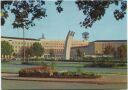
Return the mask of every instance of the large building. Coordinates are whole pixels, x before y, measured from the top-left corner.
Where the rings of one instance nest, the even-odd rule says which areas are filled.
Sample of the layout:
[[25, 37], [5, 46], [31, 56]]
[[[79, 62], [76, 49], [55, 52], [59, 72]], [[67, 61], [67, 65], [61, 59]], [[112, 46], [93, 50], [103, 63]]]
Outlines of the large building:
[[[1, 39], [1, 41], [7, 41], [13, 46], [14, 50], [14, 52], [18, 54], [19, 52], [20, 54], [20, 51], [23, 46], [28, 47], [32, 46], [33, 43], [37, 42], [41, 43], [42, 47], [44, 48], [45, 52], [43, 56], [48, 59], [50, 58], [50, 53], [48, 52], [52, 49], [53, 50], [55, 59], [63, 59], [64, 57], [64, 47], [65, 41], [63, 40], [54, 40], [40, 39], [25, 38], [24, 37], [24, 41], [23, 43], [23, 38], [12, 37], [8, 37], [2, 36]], [[88, 45], [88, 42], [84, 41], [77, 40], [73, 40], [71, 46], [71, 47], [75, 47], [86, 46]], [[25, 42], [25, 45], [22, 44]], [[3, 58], [3, 55], [2, 56]]]
[[99, 54], [103, 54], [104, 50], [107, 46], [110, 46], [114, 48], [115, 50], [122, 45], [127, 45], [127, 40], [97, 40], [93, 42], [90, 42], [89, 44], [85, 49], [87, 55], [94, 55]]
[[11, 37], [2, 36], [1, 39], [1, 41], [7, 41], [13, 46], [14, 50], [15, 53], [19, 53], [20, 49], [24, 46], [27, 47], [25, 46], [30, 47], [33, 43], [37, 42], [40, 42], [38, 39], [26, 38], [25, 37], [23, 42], [23, 38]]
[[[43, 38], [39, 39], [25, 38], [24, 37], [25, 45], [23, 45], [24, 41], [23, 43], [23, 38], [9, 37], [2, 36], [1, 39], [1, 41], [8, 41], [14, 48], [14, 52], [18, 54], [19, 54], [21, 49], [23, 46], [30, 47], [34, 44], [32, 43], [39, 42], [41, 44], [45, 51], [44, 55], [42, 55], [44, 58], [49, 59], [51, 58], [50, 54], [50, 50], [53, 50], [55, 60], [56, 59], [65, 59], [65, 50], [67, 46], [68, 48], [68, 56], [67, 54], [69, 60], [70, 59], [76, 59], [78, 58], [78, 54], [77, 53], [78, 49], [81, 51], [84, 56], [87, 55], [98, 55], [103, 54], [104, 49], [108, 46], [110, 46], [116, 49], [122, 45], [127, 45], [127, 40], [99, 40], [91, 42], [76, 40], [73, 39], [73, 37], [70, 44], [70, 48], [68, 42], [66, 46], [65, 41], [66, 40], [48, 40]], [[2, 57], [4, 56], [2, 55], [1, 55]], [[8, 57], [10, 56], [5, 56]]]
[[[77, 47], [72, 47], [71, 50], [71, 59], [75, 60], [79, 59], [79, 56], [80, 55], [82, 57], [84, 57], [86, 55], [85, 50], [86, 46], [79, 46]], [[78, 52], [80, 54], [78, 55]]]
[[105, 48], [109, 46], [115, 49], [116, 53], [118, 53], [117, 50], [117, 48], [121, 46], [122, 45], [127, 45], [127, 40], [96, 40], [98, 41], [88, 42], [90, 43], [86, 46], [74, 47], [71, 48], [71, 58], [73, 59], [77, 59], [78, 57], [78, 48], [80, 53], [81, 52], [83, 55], [83, 56], [88, 57], [86, 56], [91, 56], [92, 58], [92, 56], [96, 57], [98, 55], [103, 55], [104, 53]]

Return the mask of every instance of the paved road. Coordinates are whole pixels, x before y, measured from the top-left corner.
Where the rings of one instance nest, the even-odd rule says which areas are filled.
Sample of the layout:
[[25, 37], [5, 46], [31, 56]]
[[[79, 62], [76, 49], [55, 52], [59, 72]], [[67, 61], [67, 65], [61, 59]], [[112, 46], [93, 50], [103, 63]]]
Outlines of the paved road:
[[[122, 83], [118, 84], [120, 83], [116, 84], [92, 84], [84, 83], [68, 82], [52, 82], [46, 81], [48, 82], [42, 81], [26, 81], [10, 80], [2, 80], [2, 89], [13, 89], [11, 90], [18, 89], [36, 89], [34, 90], [41, 89], [117, 89], [115, 90], [120, 89], [126, 89], [127, 87], [126, 83], [121, 84]], [[126, 82], [126, 75], [120, 75], [122, 76], [116, 75], [107, 75], [107, 78], [104, 77], [104, 80], [106, 80], [110, 82], [110, 81], [114, 81], [118, 82], [120, 81], [124, 81]], [[2, 76], [17, 76], [17, 74], [10, 74], [2, 73]]]
[[79, 78], [75, 79], [69, 78], [71, 79], [67, 78], [68, 79], [64, 78], [40, 78], [28, 77], [30, 78], [26, 77], [19, 77], [18, 74], [12, 74], [6, 73], [2, 73], [2, 78], [8, 80], [16, 80], [25, 81], [23, 80], [28, 81], [38, 81], [47, 82], [45, 81], [50, 82], [75, 82], [80, 83], [95, 84], [123, 84], [127, 83], [127, 76], [125, 75], [111, 75], [113, 74], [109, 75], [104, 75], [99, 78], [92, 79], [86, 78], [81, 79]]
[[43, 90], [42, 89], [46, 90], [47, 89], [117, 89], [115, 90], [119, 89], [118, 90], [122, 89], [126, 89], [126, 87], [127, 89], [126, 84], [109, 84], [101, 85], [93, 84], [77, 83], [73, 83], [57, 82], [46, 82], [30, 81], [23, 81], [7, 80], [2, 80], [2, 89], [13, 89], [11, 90], [18, 89], [23, 89], [21, 90], [26, 89], [35, 89], [35, 90], [39, 89]]

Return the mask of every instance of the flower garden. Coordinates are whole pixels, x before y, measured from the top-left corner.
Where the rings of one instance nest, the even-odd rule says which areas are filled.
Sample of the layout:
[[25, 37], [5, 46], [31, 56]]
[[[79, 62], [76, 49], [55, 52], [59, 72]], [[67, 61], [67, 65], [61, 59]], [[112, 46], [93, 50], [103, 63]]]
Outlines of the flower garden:
[[37, 67], [25, 68], [20, 70], [19, 73], [19, 77], [35, 77], [50, 78], [98, 78], [102, 76], [92, 73], [82, 72], [79, 70], [75, 72], [76, 71], [72, 72], [74, 71], [61, 71], [61, 72], [56, 70], [56, 69], [51, 67], [45, 66], [35, 66]]

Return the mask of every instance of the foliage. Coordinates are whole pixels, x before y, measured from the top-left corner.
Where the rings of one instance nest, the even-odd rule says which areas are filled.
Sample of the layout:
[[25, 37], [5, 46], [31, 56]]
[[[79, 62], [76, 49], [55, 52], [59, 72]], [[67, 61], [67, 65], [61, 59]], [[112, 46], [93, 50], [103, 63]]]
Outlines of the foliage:
[[22, 69], [19, 71], [19, 76], [23, 76], [21, 77], [26, 76], [35, 76], [38, 75], [36, 76], [41, 75], [42, 72], [44, 76], [48, 76], [49, 74], [50, 68], [49, 67], [39, 66], [37, 67], [35, 67]]
[[9, 8], [12, 3], [12, 1], [1, 1], [1, 25], [4, 25], [5, 21], [5, 20], [8, 16], [8, 12]]
[[10, 9], [11, 13], [14, 15], [15, 19], [13, 23], [12, 22], [13, 28], [21, 28], [25, 29], [23, 28], [27, 29], [30, 27], [28, 26], [32, 26], [36, 25], [32, 22], [36, 19], [43, 19], [41, 18], [46, 17], [46, 9], [44, 8], [45, 2], [41, 0], [34, 0], [24, 1], [26, 0], [19, 1], [13, 0], [15, 1], [3, 1], [1, 2], [1, 6], [2, 12], [7, 14], [5, 18], [5, 15], [2, 16], [1, 24], [4, 25], [5, 21], [5, 19], [8, 15], [8, 11], [10, 11], [7, 9]]
[[4, 55], [10, 55], [14, 52], [13, 47], [8, 41], [1, 41], [1, 54]]
[[49, 52], [51, 58], [55, 56], [54, 51], [53, 49], [50, 49]]
[[[38, 19], [42, 19], [42, 18], [47, 16], [46, 13], [46, 9], [44, 8], [45, 2], [46, 1], [41, 0], [37, 0], [19, 1], [13, 0], [15, 1], [2, 1], [1, 4], [1, 9], [2, 15], [1, 20], [1, 24], [4, 25], [5, 21], [5, 20], [8, 16], [9, 10], [14, 15], [15, 19], [13, 23], [12, 24], [14, 28], [23, 28], [29, 29], [30, 26], [35, 26], [34, 21], [34, 20]], [[82, 11], [85, 16], [85, 18], [81, 23], [80, 21], [81, 26], [84, 26], [86, 28], [91, 27], [96, 21], [101, 20], [104, 15], [106, 12], [107, 8], [109, 8], [112, 4], [116, 6], [117, 6], [117, 8], [113, 13], [116, 20], [119, 20], [123, 18], [126, 13], [127, 5], [127, 1], [123, 0], [100, 0], [102, 1], [96, 0], [91, 1], [89, 0], [76, 0], [75, 3], [80, 11]], [[55, 2], [56, 8], [56, 9], [60, 14], [63, 10], [62, 5], [63, 0], [58, 0]], [[118, 9], [118, 6], [120, 6], [120, 9]]]
[[24, 54], [26, 58], [29, 58], [32, 54], [31, 49], [28, 47], [22, 47], [20, 51], [20, 57], [24, 57]]
[[32, 56], [37, 56], [38, 57], [43, 55], [44, 53], [44, 49], [40, 43], [36, 42], [32, 45], [31, 50]]
[[80, 75], [82, 71], [81, 68], [82, 67], [77, 67], [76, 70], [77, 75]]
[[76, 50], [78, 59], [82, 57], [83, 55], [82, 50], [81, 52], [80, 48], [79, 48]]
[[78, 0], [74, 3], [76, 3], [80, 11], [82, 11], [85, 16], [85, 18], [83, 22], [80, 22], [81, 26], [84, 26], [86, 28], [91, 27], [96, 21], [101, 20], [104, 15], [105, 15], [107, 8], [109, 8], [111, 4], [113, 4], [117, 6], [120, 6], [120, 10], [116, 9], [113, 13], [115, 18], [117, 19], [115, 20], [119, 20], [123, 18], [126, 13], [127, 6], [127, 2], [124, 0], [102, 0], [104, 1], [100, 0], [96, 0], [92, 1], [88, 0]]
[[13, 55], [15, 57], [18, 55], [14, 52]]
[[127, 56], [127, 46], [125, 45], [121, 45], [118, 49], [118, 55], [120, 59], [125, 59]]
[[25, 68], [20, 70], [19, 72], [19, 76], [22, 77], [41, 77], [45, 78], [43, 77], [48, 78], [54, 78], [52, 77], [59, 78], [97, 78], [101, 76], [99, 75], [97, 75], [93, 73], [83, 73], [77, 74], [77, 72], [68, 71], [66, 72], [58, 72], [54, 70], [54, 72], [51, 68], [47, 67], [37, 66], [39, 67]]
[[106, 46], [104, 49], [103, 53], [106, 55], [114, 55], [115, 49], [111, 46]]
[[50, 65], [51, 69], [55, 69], [55, 62], [53, 60]]
[[105, 67], [110, 68], [114, 67], [127, 66], [127, 61], [121, 61], [117, 60], [119, 61], [114, 61], [112, 58], [108, 57], [102, 57], [96, 60], [93, 60], [92, 64], [91, 64], [85, 67]]
[[61, 6], [62, 0], [57, 0], [55, 3], [55, 5], [57, 5], [56, 9], [60, 14], [63, 10], [63, 8]]

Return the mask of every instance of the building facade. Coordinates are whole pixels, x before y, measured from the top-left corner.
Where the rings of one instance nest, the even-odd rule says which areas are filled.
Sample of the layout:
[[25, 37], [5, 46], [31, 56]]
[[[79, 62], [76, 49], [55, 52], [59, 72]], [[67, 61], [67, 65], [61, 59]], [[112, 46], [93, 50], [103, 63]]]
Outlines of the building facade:
[[[24, 38], [24, 40], [23, 42], [23, 38], [11, 37], [2, 36], [1, 39], [1, 41], [7, 41], [13, 46], [14, 52], [14, 53], [19, 54], [20, 51], [23, 46], [26, 47], [30, 47], [34, 44], [32, 43], [39, 42], [39, 40], [38, 39]], [[8, 58], [11, 56], [4, 56]], [[0, 56], [3, 57], [3, 55]], [[11, 58], [13, 56], [12, 54]]]
[[[52, 50], [54, 55], [54, 59], [64, 59], [65, 55], [64, 53], [65, 45], [65, 41], [63, 40], [54, 40], [40, 39], [24, 38], [25, 44], [23, 45], [23, 38], [9, 37], [3, 37], [2, 35], [1, 40], [2, 41], [7, 41], [12, 45], [14, 49], [14, 53], [18, 54], [23, 46], [27, 47], [30, 47], [34, 44], [32, 43], [39, 42], [41, 44], [45, 51], [44, 55], [42, 55], [44, 58], [49, 59], [51, 58], [50, 54], [50, 50]], [[77, 50], [79, 49], [82, 54], [82, 55], [86, 56], [87, 54], [87, 56], [98, 55], [102, 55], [104, 51], [104, 49], [108, 46], [110, 46], [114, 48], [115, 49], [116, 49], [122, 45], [127, 45], [127, 40], [99, 40], [92, 42], [83, 41], [77, 40], [72, 39], [72, 42], [70, 47], [71, 49], [71, 51], [67, 53], [70, 53], [70, 59], [77, 59], [78, 57], [78, 55]], [[0, 56], [3, 57], [3, 55]], [[8, 57], [10, 56], [5, 56]]]
[[[34, 44], [32, 43], [39, 42], [41, 44], [45, 51], [44, 55], [43, 56], [47, 59], [49, 59], [51, 57], [50, 54], [50, 50], [53, 50], [55, 60], [56, 59], [63, 59], [64, 55], [64, 47], [65, 41], [63, 40], [54, 40], [40, 39], [25, 38], [24, 37], [24, 41], [23, 43], [23, 38], [9, 37], [2, 36], [1, 39], [1, 41], [7, 41], [13, 46], [14, 50], [14, 51], [16, 54], [20, 53], [20, 51], [23, 46], [28, 47], [30, 47]], [[75, 47], [84, 46], [88, 45], [88, 42], [84, 41], [77, 40], [73, 40], [71, 46], [71, 47]], [[1, 56], [3, 57], [2, 54]], [[25, 45], [24, 43], [25, 41]]]
[[116, 49], [122, 45], [127, 45], [127, 40], [96, 40], [98, 41], [90, 42], [89, 44], [86, 48], [85, 46], [85, 51], [87, 55], [94, 55], [99, 54], [103, 54], [104, 51], [107, 46], [110, 46], [116, 50]]
[[[79, 46], [75, 47], [72, 47], [71, 50], [71, 59], [75, 60], [82, 59], [82, 56], [83, 58], [86, 54], [85, 51], [85, 47], [87, 46]], [[80, 53], [80, 57], [79, 55]], [[78, 55], [78, 53], [79, 53], [79, 54]]]

